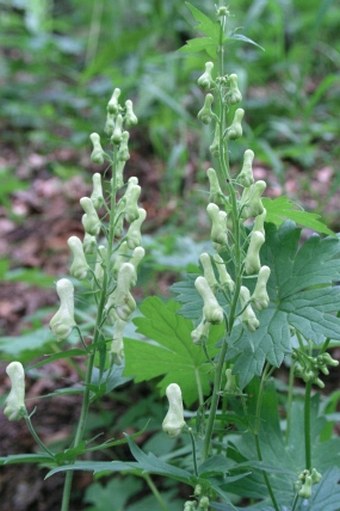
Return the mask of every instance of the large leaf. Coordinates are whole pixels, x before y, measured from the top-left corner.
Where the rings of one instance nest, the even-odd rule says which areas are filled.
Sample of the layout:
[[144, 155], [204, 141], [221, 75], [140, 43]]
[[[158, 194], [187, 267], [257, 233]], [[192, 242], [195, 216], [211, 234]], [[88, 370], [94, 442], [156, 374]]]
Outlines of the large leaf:
[[[169, 383], [177, 383], [181, 387], [185, 403], [189, 405], [197, 399], [200, 386], [204, 394], [208, 393], [210, 389], [211, 373], [211, 365], [208, 361], [202, 346], [193, 344], [190, 333], [193, 329], [193, 323], [189, 320], [178, 314], [179, 305], [175, 301], [163, 302], [157, 297], [149, 297], [139, 306], [143, 316], [134, 320], [138, 332], [155, 342], [142, 341], [133, 339], [124, 339], [126, 365], [124, 374], [133, 377], [136, 382], [152, 379], [159, 376], [164, 376], [158, 386], [164, 391]], [[221, 334], [221, 328], [214, 328], [206, 349], [211, 358], [216, 352], [215, 345]]]
[[261, 262], [271, 267], [271, 276], [268, 283], [270, 302], [269, 308], [257, 314], [260, 324], [259, 329], [254, 332], [243, 330], [241, 324], [235, 327], [230, 343], [229, 358], [237, 360], [233, 371], [239, 375], [239, 384], [243, 388], [255, 374], [260, 374], [266, 361], [277, 367], [281, 364], [284, 356], [291, 348], [291, 328], [297, 329], [305, 338], [312, 340], [316, 344], [320, 344], [328, 337], [335, 340], [340, 340], [340, 319], [335, 315], [340, 309], [340, 287], [333, 284], [340, 279], [340, 240], [336, 237], [321, 238], [315, 235], [309, 239], [299, 248], [300, 230], [291, 222], [286, 222], [278, 229], [272, 224], [267, 224], [266, 235], [266, 242], [261, 252]]
[[[269, 308], [256, 313], [260, 323], [259, 329], [252, 333], [243, 328], [242, 324], [235, 325], [229, 343], [228, 357], [235, 361], [234, 373], [238, 374], [240, 387], [244, 387], [254, 376], [261, 374], [265, 361], [277, 367], [282, 363], [284, 357], [291, 349], [291, 329], [295, 329], [318, 345], [328, 337], [334, 340], [340, 340], [340, 320], [335, 313], [340, 310], [340, 286], [334, 284], [340, 281], [340, 238], [335, 236], [322, 238], [315, 234], [300, 246], [300, 229], [292, 222], [288, 221], [277, 227], [272, 224], [266, 224], [266, 242], [261, 251], [261, 264], [267, 264], [271, 269], [271, 276], [267, 285], [270, 298]], [[173, 285], [172, 289], [177, 295], [177, 300], [182, 303], [181, 313], [191, 319], [199, 318], [202, 310], [202, 301], [194, 286], [195, 275], [189, 275], [186, 280]], [[218, 295], [219, 303], [225, 308], [227, 303]]]
[[267, 212], [266, 219], [268, 223], [273, 223], [278, 226], [282, 224], [285, 220], [289, 219], [304, 227], [308, 228], [320, 233], [332, 235], [333, 233], [322, 221], [320, 215], [315, 213], [307, 212], [301, 209], [298, 209], [295, 203], [285, 196], [282, 196], [274, 199], [268, 198], [263, 198], [263, 204]]
[[[295, 496], [294, 484], [301, 472], [305, 469], [304, 426], [303, 402], [297, 401], [293, 403], [290, 415], [291, 419], [289, 431], [286, 439], [286, 433], [281, 431], [280, 422], [278, 400], [274, 385], [269, 385], [264, 394], [260, 427], [260, 439], [262, 462], [255, 462], [258, 458], [254, 437], [250, 432], [243, 432], [234, 442], [234, 450], [230, 449], [229, 456], [238, 460], [248, 460], [250, 467], [261, 468], [267, 472], [276, 498], [282, 509], [289, 510]], [[329, 506], [339, 502], [339, 487], [337, 483], [340, 478], [340, 438], [334, 438], [324, 442], [320, 440], [320, 434], [324, 426], [325, 419], [319, 416], [320, 411], [318, 396], [314, 396], [312, 402], [311, 418], [312, 456], [312, 464], [322, 475], [321, 483], [313, 486], [313, 492], [307, 508], [305, 503], [296, 509], [313, 511], [326, 509], [333, 511], [339, 508]], [[261, 470], [253, 470], [253, 473], [240, 481], [230, 482], [229, 491], [238, 495], [255, 499], [263, 499], [261, 503], [244, 509], [251, 510], [271, 510], [270, 501], [267, 496], [267, 491]], [[249, 418], [255, 411], [256, 403], [249, 399]], [[249, 393], [257, 393], [256, 384], [249, 389]], [[225, 510], [229, 508], [216, 505], [216, 509]]]

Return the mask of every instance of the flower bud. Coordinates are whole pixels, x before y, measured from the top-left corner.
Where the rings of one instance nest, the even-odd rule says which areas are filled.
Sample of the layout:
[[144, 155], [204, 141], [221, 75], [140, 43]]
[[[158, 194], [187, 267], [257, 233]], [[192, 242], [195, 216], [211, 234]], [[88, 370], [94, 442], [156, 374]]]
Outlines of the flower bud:
[[141, 193], [141, 188], [138, 184], [138, 179], [135, 177], [131, 177], [128, 181], [128, 185], [125, 193], [121, 200], [125, 201], [124, 214], [126, 221], [130, 223], [139, 218], [138, 203], [139, 198]]
[[303, 498], [305, 499], [309, 499], [311, 497], [312, 491], [312, 478], [309, 474], [305, 476], [304, 481], [301, 488], [298, 492], [298, 495]]
[[114, 321], [113, 330], [113, 334], [110, 352], [113, 354], [114, 360], [116, 364], [121, 364], [124, 358], [124, 347], [123, 336], [124, 330], [127, 324], [127, 322], [119, 318]]
[[265, 222], [267, 212], [266, 209], [263, 209], [263, 212], [255, 217], [255, 219], [253, 229], [254, 231], [258, 231], [262, 233], [265, 237], [264, 221]]
[[85, 232], [93, 236], [96, 236], [100, 233], [101, 223], [92, 201], [89, 197], [82, 197], [80, 200], [80, 204], [85, 212], [85, 213], [82, 217], [82, 222]]
[[211, 107], [214, 100], [214, 96], [210, 93], [208, 93], [205, 97], [204, 104], [201, 110], [198, 112], [197, 117], [199, 120], [205, 124], [209, 124], [210, 123], [212, 119], [214, 114], [213, 113]]
[[244, 116], [245, 111], [241, 108], [238, 108], [235, 112], [233, 120], [227, 131], [227, 138], [230, 140], [235, 140], [241, 137], [243, 133], [242, 126], [242, 120]]
[[209, 148], [210, 151], [213, 156], [218, 157], [219, 154], [220, 140], [219, 126], [217, 122], [216, 124], [213, 141]]
[[[123, 172], [127, 160], [120, 160], [118, 159], [117, 163], [114, 169], [113, 168], [113, 172], [115, 172], [115, 179], [114, 188], [118, 190], [124, 186]], [[113, 184], [113, 178], [111, 178], [111, 188]], [[130, 157], [126, 158], [129, 159], [129, 158]]]
[[101, 145], [100, 138], [99, 134], [98, 134], [94, 132], [90, 135], [90, 139], [92, 143], [93, 147], [93, 149], [91, 155], [91, 161], [100, 165], [104, 163], [104, 157], [105, 153]]
[[241, 212], [241, 218], [246, 218], [255, 217], [263, 213], [264, 209], [261, 199], [261, 197], [266, 188], [266, 184], [265, 181], [260, 180], [253, 183], [250, 187], [244, 188], [241, 198], [240, 202]]
[[265, 241], [265, 237], [261, 232], [253, 230], [250, 235], [250, 241], [245, 259], [245, 271], [247, 275], [255, 274], [259, 272], [261, 266], [259, 253], [261, 248]]
[[84, 252], [83, 245], [80, 239], [76, 236], [71, 236], [67, 242], [73, 256], [73, 260], [70, 269], [70, 274], [77, 279], [81, 280], [86, 278], [89, 268]]
[[132, 101], [128, 99], [125, 103], [126, 110], [125, 119], [125, 120], [127, 127], [135, 126], [138, 122], [138, 119], [133, 110], [133, 105]]
[[131, 223], [129, 229], [128, 229], [126, 237], [129, 248], [133, 249], [140, 245], [141, 245], [141, 239], [142, 237], [141, 232], [141, 228], [142, 224], [146, 218], [147, 214], [144, 208], [138, 208], [138, 218]]
[[205, 279], [206, 279], [210, 287], [214, 292], [218, 286], [213, 267], [211, 262], [211, 258], [209, 254], [205, 252], [201, 254], [199, 258], [203, 269]]
[[208, 179], [209, 179], [210, 193], [209, 198], [210, 202], [214, 203], [218, 205], [223, 205], [225, 201], [224, 196], [220, 187], [216, 172], [213, 168], [209, 168], [207, 171]]
[[70, 335], [75, 324], [74, 315], [74, 287], [72, 282], [69, 279], [63, 278], [56, 283], [56, 290], [60, 300], [60, 305], [58, 310], [50, 321], [49, 325], [51, 330], [57, 339], [58, 340], [64, 340]]
[[103, 245], [99, 245], [98, 248], [97, 257], [95, 265], [94, 274], [97, 282], [100, 286], [102, 284], [104, 277], [105, 265], [107, 253], [107, 248]]
[[209, 217], [211, 221], [211, 232], [210, 236], [212, 241], [218, 243], [222, 245], [228, 245], [227, 222], [227, 214], [223, 211], [220, 210], [218, 206], [214, 203], [209, 203], [207, 207], [207, 212]]
[[130, 263], [123, 263], [120, 268], [117, 275], [117, 283], [115, 288], [111, 294], [109, 295], [105, 309], [108, 314], [112, 322], [119, 318], [124, 321], [126, 321], [131, 313], [136, 309], [136, 303], [130, 292], [130, 288], [136, 283], [137, 278], [134, 266]]
[[109, 136], [110, 137], [112, 136], [115, 124], [115, 114], [113, 114], [109, 112], [107, 112], [106, 120], [104, 130], [105, 134]]
[[252, 167], [252, 163], [254, 158], [254, 153], [251, 149], [247, 149], [244, 154], [243, 163], [242, 169], [236, 179], [237, 179], [237, 183], [245, 187], [249, 187], [250, 186], [254, 183], [254, 179]]
[[93, 190], [90, 198], [95, 208], [98, 209], [104, 204], [104, 199], [102, 187], [102, 183], [101, 174], [97, 173], [95, 173], [92, 177], [93, 186]]
[[96, 249], [97, 245], [97, 242], [96, 237], [89, 234], [85, 232], [85, 234], [83, 240], [83, 245], [84, 253], [89, 254], [94, 253]]
[[207, 321], [213, 324], [218, 324], [223, 322], [224, 316], [222, 307], [219, 304], [214, 294], [207, 281], [203, 276], [198, 276], [195, 281], [195, 286], [202, 298], [204, 303], [203, 308], [203, 315], [206, 320]]
[[111, 142], [117, 145], [121, 144], [122, 139], [123, 129], [123, 116], [120, 114], [118, 114], [115, 119], [114, 129], [113, 130], [111, 138]]
[[208, 90], [212, 88], [214, 82], [212, 76], [212, 71], [214, 67], [214, 66], [213, 62], [206, 62], [205, 65], [205, 70], [203, 74], [199, 77], [197, 81], [198, 85], [204, 89]]
[[191, 337], [194, 344], [198, 344], [205, 339], [208, 339], [211, 323], [210, 323], [203, 317], [199, 324], [197, 326], [191, 333]]
[[123, 131], [120, 142], [120, 145], [117, 154], [117, 160], [120, 162], [125, 162], [130, 158], [130, 154], [128, 149], [129, 133], [128, 131]]
[[25, 397], [25, 376], [24, 369], [21, 363], [17, 361], [13, 361], [6, 367], [6, 372], [10, 379], [11, 383], [11, 389], [5, 401], [4, 415], [7, 415], [8, 420], [13, 421], [18, 420], [23, 417], [26, 413], [26, 409], [24, 401]]
[[268, 280], [270, 276], [271, 271], [268, 266], [262, 266], [259, 271], [256, 285], [253, 293], [251, 299], [255, 306], [257, 310], [261, 310], [268, 307], [270, 300], [266, 288]]
[[144, 257], [145, 255], [145, 251], [143, 247], [141, 246], [137, 246], [133, 251], [132, 256], [129, 262], [134, 265], [136, 272], [137, 270], [139, 265], [141, 261]]
[[120, 110], [119, 102], [118, 102], [121, 91], [119, 88], [115, 88], [111, 97], [107, 105], [107, 111], [111, 114], [118, 114]]
[[115, 255], [115, 257], [113, 267], [113, 275], [117, 275], [118, 272], [123, 263], [128, 262], [129, 254], [130, 251], [128, 245], [127, 241], [123, 241], [119, 246], [117, 250], [114, 255]]
[[213, 258], [219, 277], [219, 282], [221, 286], [226, 288], [229, 292], [233, 292], [235, 287], [235, 284], [233, 280], [228, 272], [226, 268], [225, 262], [219, 254], [214, 254]]
[[245, 308], [241, 314], [241, 318], [243, 323], [247, 326], [250, 331], [255, 331], [259, 326], [259, 322], [250, 304], [250, 293], [247, 287], [241, 285], [240, 292], [240, 300], [242, 309]]
[[226, 100], [227, 104], [232, 105], [234, 105], [242, 101], [242, 95], [240, 89], [239, 91], [238, 82], [238, 76], [235, 74], [230, 74], [228, 78], [229, 89], [226, 95]]
[[182, 430], [185, 425], [183, 407], [182, 397], [182, 393], [180, 387], [176, 383], [172, 383], [166, 387], [166, 395], [168, 399], [169, 404], [169, 408], [167, 413], [163, 421], [162, 426], [163, 431], [172, 437], [178, 436]]

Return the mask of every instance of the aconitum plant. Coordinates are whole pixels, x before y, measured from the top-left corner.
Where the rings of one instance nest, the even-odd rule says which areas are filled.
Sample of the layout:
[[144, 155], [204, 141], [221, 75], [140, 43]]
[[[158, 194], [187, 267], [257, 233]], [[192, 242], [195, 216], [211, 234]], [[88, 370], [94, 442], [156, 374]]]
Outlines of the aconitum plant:
[[[34, 428], [24, 402], [24, 371], [20, 362], [14, 361], [6, 368], [13, 386], [6, 402], [5, 413], [11, 421], [24, 418], [41, 451], [37, 454], [1, 458], [1, 463], [33, 462], [50, 468], [49, 476], [59, 472], [66, 473], [61, 511], [70, 510], [73, 472], [79, 470], [140, 477], [153, 494], [159, 509], [185, 511], [231, 510], [264, 511], [335, 511], [339, 509], [340, 489], [339, 439], [332, 436], [336, 397], [322, 398], [317, 391], [325, 387], [324, 378], [338, 363], [327, 350], [340, 341], [339, 238], [311, 215], [293, 209], [282, 212], [279, 204], [264, 197], [266, 182], [255, 179], [253, 171], [254, 151], [248, 147], [236, 168], [230, 166], [230, 154], [242, 136], [246, 116], [237, 74], [228, 69], [226, 47], [231, 40], [256, 44], [229, 27], [229, 9], [223, 5], [217, 7], [213, 19], [188, 3], [203, 36], [189, 41], [184, 49], [188, 53], [206, 51], [209, 57], [197, 81], [202, 90], [202, 105], [197, 115], [199, 121], [211, 128], [210, 150], [211, 164], [207, 171], [209, 198], [206, 211], [210, 227], [210, 247], [200, 254], [196, 272], [190, 273], [172, 287], [177, 300], [163, 300], [156, 296], [146, 298], [138, 308], [132, 292], [137, 280], [137, 270], [144, 257], [141, 229], [147, 213], [139, 204], [141, 188], [136, 177], [124, 178], [124, 168], [129, 156], [129, 128], [138, 122], [131, 101], [120, 102], [121, 91], [117, 87], [108, 103], [105, 130], [109, 151], [98, 133], [91, 133], [93, 163], [109, 163], [108, 181], [104, 187], [100, 173], [94, 174], [92, 196], [82, 198], [84, 238], [70, 236], [68, 243], [72, 257], [69, 277], [59, 279], [56, 287], [61, 305], [50, 321], [51, 333], [65, 347], [71, 335], [77, 335], [87, 367], [82, 390], [82, 408], [70, 447], [62, 452], [53, 452], [42, 442]], [[89, 447], [86, 431], [90, 406], [125, 381], [127, 377], [137, 382], [158, 378], [159, 391], [168, 399], [168, 410], [158, 427], [176, 443], [164, 457], [143, 451], [131, 436]], [[78, 292], [92, 293], [96, 307], [95, 322], [91, 330], [80, 323], [74, 305], [74, 294]], [[91, 461], [90, 454], [123, 442], [128, 444], [133, 461], [119, 460], [113, 452], [111, 461]], [[152, 479], [154, 475], [172, 482], [182, 500], [171, 501]], [[313, 236], [304, 243], [300, 241], [300, 228], [286, 217], [328, 233], [328, 237]], [[124, 331], [132, 319], [142, 339], [125, 338]], [[286, 366], [287, 382], [275, 378], [275, 369]]]

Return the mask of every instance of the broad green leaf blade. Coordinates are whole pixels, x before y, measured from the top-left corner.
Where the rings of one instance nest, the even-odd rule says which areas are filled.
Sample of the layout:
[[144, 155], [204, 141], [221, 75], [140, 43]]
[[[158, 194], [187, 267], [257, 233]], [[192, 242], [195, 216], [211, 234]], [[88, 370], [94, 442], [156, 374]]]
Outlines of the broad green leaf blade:
[[192, 15], [197, 22], [196, 29], [204, 34], [214, 40], [216, 44], [218, 44], [219, 38], [219, 25], [217, 21], [212, 20], [200, 10], [189, 2], [185, 2], [186, 6], [190, 9]]
[[260, 327], [254, 332], [250, 332], [246, 330], [240, 325], [234, 328], [230, 344], [228, 355], [229, 359], [236, 359], [234, 365], [233, 372], [238, 375], [238, 385], [243, 389], [254, 376], [261, 374], [266, 360], [271, 364], [276, 367], [280, 366], [286, 353], [290, 352], [290, 334], [286, 316], [283, 312], [271, 306], [257, 315], [260, 322]]
[[198, 53], [202, 51], [206, 51], [209, 55], [214, 56], [216, 52], [216, 46], [210, 37], [202, 37], [198, 38], [187, 40], [185, 45], [178, 50], [185, 53]]
[[266, 225], [266, 242], [261, 251], [261, 262], [271, 267], [271, 274], [267, 287], [270, 298], [269, 308], [257, 314], [260, 324], [259, 330], [252, 332], [242, 329], [241, 324], [235, 328], [230, 341], [229, 358], [235, 360], [234, 373], [238, 375], [241, 388], [247, 384], [255, 374], [260, 375], [266, 360], [277, 367], [282, 363], [284, 355], [291, 350], [291, 329], [295, 329], [318, 345], [328, 337], [334, 340], [340, 340], [340, 319], [335, 315], [340, 309], [340, 286], [333, 283], [340, 280], [340, 237], [331, 237], [322, 239], [315, 235], [299, 248], [300, 230], [293, 222], [286, 222], [277, 228], [272, 224]]
[[15, 337], [11, 336], [8, 336], [0, 338], [0, 351], [7, 357], [16, 359], [22, 362], [27, 360], [31, 360], [33, 356], [43, 355], [47, 346], [52, 340], [51, 332], [46, 328], [41, 328], [32, 332]]
[[[210, 391], [211, 371], [211, 365], [207, 360], [206, 355], [202, 346], [193, 344], [191, 337], [193, 326], [191, 321], [178, 314], [179, 305], [173, 301], [165, 303], [156, 297], [149, 297], [141, 304], [140, 309], [144, 316], [134, 320], [137, 327], [137, 331], [157, 343], [130, 339], [124, 339], [126, 365], [124, 374], [132, 377], [138, 382], [161, 376], [164, 376], [159, 385], [163, 393], [169, 383], [177, 383], [181, 387], [185, 403], [189, 405], [197, 399], [200, 389], [205, 394]], [[211, 358], [215, 355], [216, 349], [215, 345], [221, 334], [221, 328], [214, 328], [206, 350]]]
[[68, 464], [57, 467], [52, 470], [48, 472], [44, 479], [46, 479], [57, 473], [69, 471], [84, 471], [93, 472], [94, 474], [102, 472], [112, 472], [135, 473], [137, 470], [137, 474], [141, 472], [138, 468], [138, 462], [132, 462], [112, 461], [108, 462], [94, 461], [77, 461], [72, 464]]
[[287, 219], [291, 220], [302, 226], [324, 234], [332, 235], [334, 233], [323, 223], [319, 214], [308, 212], [298, 209], [297, 205], [284, 195], [275, 199], [263, 198], [263, 205], [267, 211], [266, 220], [269, 223], [273, 223], [278, 226], [279, 226]]
[[190, 483], [193, 477], [188, 471], [178, 468], [165, 462], [161, 459], [156, 457], [152, 452], [147, 454], [142, 451], [131, 438], [127, 436], [127, 439], [131, 453], [138, 462], [138, 466], [144, 471], [151, 474], [156, 474], [166, 476], [184, 483]]

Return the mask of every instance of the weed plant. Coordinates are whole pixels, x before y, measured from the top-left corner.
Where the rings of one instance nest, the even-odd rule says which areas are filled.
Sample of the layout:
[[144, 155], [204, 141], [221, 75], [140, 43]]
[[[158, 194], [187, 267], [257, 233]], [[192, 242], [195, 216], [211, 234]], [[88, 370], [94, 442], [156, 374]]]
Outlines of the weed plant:
[[[141, 189], [136, 176], [124, 181], [124, 167], [129, 158], [129, 128], [137, 123], [131, 100], [121, 101], [121, 90], [116, 87], [108, 103], [104, 137], [92, 132], [92, 162], [108, 165], [103, 177], [95, 172], [91, 197], [82, 197], [84, 239], [72, 236], [67, 240], [72, 256], [70, 275], [55, 284], [61, 305], [50, 321], [51, 336], [57, 341], [58, 351], [43, 359], [43, 365], [63, 358], [77, 367], [81, 381], [81, 412], [68, 447], [58, 451], [43, 442], [34, 423], [34, 411], [28, 410], [25, 401], [25, 372], [20, 360], [11, 361], [6, 370], [12, 385], [3, 410], [9, 420], [24, 420], [37, 444], [37, 453], [0, 457], [0, 464], [37, 463], [48, 469], [47, 478], [61, 472], [66, 475], [60, 511], [71, 510], [74, 471], [88, 471], [99, 475], [117, 474], [105, 487], [96, 482], [85, 495], [92, 509], [103, 509], [103, 502], [110, 497], [118, 509], [133, 510], [154, 509], [191, 511], [195, 510], [332, 511], [339, 509], [340, 489], [339, 439], [332, 435], [338, 394], [321, 395], [329, 370], [339, 364], [328, 351], [340, 342], [339, 238], [315, 216], [298, 210], [284, 197], [274, 200], [263, 198], [267, 183], [254, 179], [252, 167], [255, 152], [247, 147], [236, 172], [231, 169], [230, 157], [243, 134], [244, 109], [237, 74], [229, 71], [229, 48], [232, 42], [259, 46], [231, 26], [229, 8], [220, 4], [211, 18], [189, 3], [188, 6], [203, 36], [186, 42], [185, 52], [194, 55], [204, 50], [210, 57], [197, 81], [205, 96], [197, 119], [209, 127], [212, 166], [207, 171], [210, 198], [206, 209], [211, 228], [208, 248], [200, 254], [198, 267], [173, 286], [176, 299], [165, 301], [158, 296], [147, 297], [138, 308], [132, 293], [145, 252], [140, 232], [147, 213], [139, 204]], [[142, 428], [131, 422], [132, 433], [104, 440], [89, 435], [89, 411], [106, 396], [123, 392], [127, 381], [148, 381], [158, 378], [157, 388], [168, 399], [169, 410], [154, 429], [153, 445], [139, 445], [152, 413], [144, 412]], [[91, 321], [75, 310], [74, 289], [78, 295], [90, 297], [95, 311]], [[139, 478], [151, 492], [153, 501], [143, 499], [137, 506], [130, 498], [142, 489], [132, 478]], [[329, 236], [314, 235], [302, 244], [299, 223]], [[288, 382], [277, 379], [275, 371], [284, 365], [288, 370]], [[91, 460], [93, 452], [110, 452], [110, 461]], [[131, 454], [130, 460], [118, 458], [119, 447], [125, 443]], [[139, 337], [125, 334], [132, 318]], [[86, 371], [73, 359], [82, 356]], [[163, 453], [155, 439], [161, 438]]]

